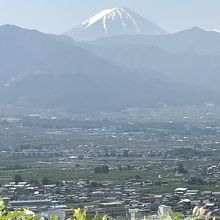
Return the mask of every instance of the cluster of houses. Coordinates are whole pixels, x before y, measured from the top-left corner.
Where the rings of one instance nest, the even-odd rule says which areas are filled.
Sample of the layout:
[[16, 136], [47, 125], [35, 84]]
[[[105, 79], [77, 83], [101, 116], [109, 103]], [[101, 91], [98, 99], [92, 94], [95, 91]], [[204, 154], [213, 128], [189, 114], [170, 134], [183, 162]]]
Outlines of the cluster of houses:
[[23, 207], [28, 207], [33, 211], [45, 215], [52, 212], [52, 210], [59, 210], [62, 216], [67, 216], [72, 215], [72, 208], [76, 208], [79, 207], [85, 209], [89, 214], [93, 215], [97, 213], [106, 214], [115, 218], [120, 217], [120, 219], [144, 218], [144, 216], [158, 216], [158, 211], [163, 213], [163, 210], [171, 210], [175, 212], [179, 212], [186, 216], [191, 215], [193, 207], [198, 206], [204, 207], [215, 214], [216, 216], [220, 216], [220, 192], [192, 190], [185, 188], [178, 188], [171, 192], [160, 194], [139, 192], [136, 188], [137, 183], [141, 183], [143, 188], [147, 184], [136, 180], [131, 180], [123, 184], [114, 184], [114, 182], [104, 181], [96, 185], [84, 180], [80, 180], [78, 181], [70, 181], [57, 185], [47, 185], [37, 186], [24, 182], [12, 182], [1, 187], [0, 190], [1, 195], [5, 196], [4, 199], [9, 209], [20, 209]]

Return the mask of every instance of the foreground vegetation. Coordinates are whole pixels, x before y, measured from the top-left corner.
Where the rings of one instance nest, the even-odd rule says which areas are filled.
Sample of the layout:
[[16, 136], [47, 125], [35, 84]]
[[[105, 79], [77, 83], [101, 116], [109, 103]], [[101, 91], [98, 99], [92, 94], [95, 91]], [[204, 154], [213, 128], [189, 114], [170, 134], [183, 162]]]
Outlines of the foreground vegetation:
[[[0, 220], [45, 220], [45, 218], [36, 215], [28, 209], [24, 208], [22, 210], [8, 211], [6, 210], [6, 206], [2, 200], [0, 200]], [[206, 212], [208, 211], [202, 207], [200, 209], [197, 205], [193, 210], [192, 216], [190, 216], [185, 218], [180, 215], [182, 214], [176, 213], [167, 213], [158, 217], [161, 220], [215, 220], [216, 217], [210, 212]], [[94, 216], [89, 216], [86, 211], [79, 208], [74, 210], [73, 211], [73, 216], [67, 219], [68, 220], [111, 220], [110, 216], [97, 214]], [[60, 218], [56, 215], [51, 215], [49, 220], [57, 220]], [[143, 218], [146, 219], [151, 220], [150, 216], [147, 218]]]
[[[42, 220], [46, 219], [44, 217], [40, 217], [36, 215], [28, 209], [24, 208], [21, 210], [11, 211], [7, 211], [3, 201], [1, 199], [0, 204], [0, 220]], [[73, 211], [73, 215], [70, 219], [69, 217], [68, 220], [110, 220], [111, 218], [106, 215], [98, 215], [98, 214], [93, 217], [87, 215], [86, 211], [82, 210], [78, 208]], [[55, 215], [51, 215], [50, 218], [50, 220], [58, 220], [59, 218], [59, 217]]]

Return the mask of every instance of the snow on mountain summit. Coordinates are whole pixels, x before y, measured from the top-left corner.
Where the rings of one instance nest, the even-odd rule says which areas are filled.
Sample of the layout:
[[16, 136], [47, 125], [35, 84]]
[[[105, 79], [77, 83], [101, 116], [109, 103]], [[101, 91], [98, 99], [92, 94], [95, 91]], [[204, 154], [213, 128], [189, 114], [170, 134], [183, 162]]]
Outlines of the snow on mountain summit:
[[105, 29], [106, 32], [107, 30], [106, 20], [108, 20], [110, 19], [114, 21], [115, 18], [116, 20], [118, 16], [121, 20], [123, 27], [123, 29], [126, 29], [126, 25], [125, 21], [122, 20], [125, 19], [130, 19], [133, 23], [136, 28], [136, 31], [137, 33], [140, 32], [140, 31], [137, 24], [133, 18], [128, 12], [128, 11], [122, 8], [114, 8], [112, 9], [108, 9], [104, 10], [91, 18], [82, 23], [82, 26], [87, 28], [99, 20], [102, 19], [104, 29]]
[[[106, 19], [106, 17], [112, 15], [110, 14], [116, 10], [114, 9], [107, 9], [105, 10], [104, 10], [91, 18], [83, 22], [82, 25], [83, 26], [87, 27], [87, 28], [99, 20], [103, 18], [103, 19]], [[104, 21], [106, 20], [102, 20]]]
[[80, 25], [65, 33], [65, 35], [71, 36], [76, 40], [93, 40], [102, 37], [106, 37], [110, 36], [126, 34], [133, 35], [137, 34], [152, 35], [157, 35], [164, 34], [167, 32], [160, 27], [154, 24], [150, 21], [132, 11], [132, 10], [125, 8], [118, 8], [117, 7], [110, 9], [106, 9], [100, 12], [94, 16], [81, 23]]

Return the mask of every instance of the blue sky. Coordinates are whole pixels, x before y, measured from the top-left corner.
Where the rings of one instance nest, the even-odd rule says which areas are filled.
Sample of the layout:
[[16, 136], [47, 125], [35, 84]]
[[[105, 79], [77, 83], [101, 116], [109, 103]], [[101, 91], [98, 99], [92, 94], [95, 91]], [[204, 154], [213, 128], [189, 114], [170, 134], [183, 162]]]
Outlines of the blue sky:
[[195, 26], [199, 26], [206, 29], [220, 29], [220, 0], [0, 0], [0, 25], [6, 24], [13, 24], [32, 29], [37, 29], [44, 32], [61, 33], [80, 23], [87, 18], [106, 8], [111, 8], [116, 6], [121, 7], [127, 7], [135, 11], [171, 32], [177, 31]]

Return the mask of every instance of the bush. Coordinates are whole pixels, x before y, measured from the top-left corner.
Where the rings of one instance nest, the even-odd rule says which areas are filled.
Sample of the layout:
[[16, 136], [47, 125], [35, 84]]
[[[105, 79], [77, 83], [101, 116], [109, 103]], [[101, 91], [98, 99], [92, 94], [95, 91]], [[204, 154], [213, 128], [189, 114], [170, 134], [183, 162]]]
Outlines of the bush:
[[[37, 216], [37, 215], [29, 210], [24, 208], [21, 210], [11, 211], [7, 211], [4, 203], [1, 199], [0, 201], [0, 220], [44, 220], [44, 218], [42, 217]], [[67, 220], [108, 220], [112, 219], [105, 215], [104, 216], [100, 215], [97, 215], [93, 217], [87, 215], [86, 211], [84, 211], [80, 209], [75, 209], [73, 212], [73, 217], [72, 217]], [[59, 219], [58, 216], [54, 215], [53, 214], [50, 218], [50, 220], [57, 220]]]

